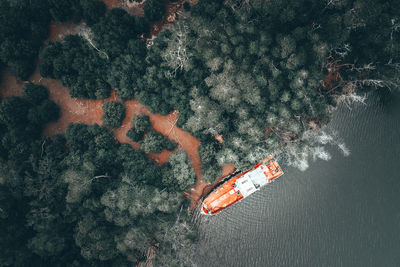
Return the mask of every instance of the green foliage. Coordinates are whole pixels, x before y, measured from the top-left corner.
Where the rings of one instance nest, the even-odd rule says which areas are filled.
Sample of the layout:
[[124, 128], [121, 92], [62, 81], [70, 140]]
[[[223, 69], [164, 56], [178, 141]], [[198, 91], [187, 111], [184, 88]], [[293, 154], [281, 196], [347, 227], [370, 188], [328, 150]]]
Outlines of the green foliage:
[[114, 88], [118, 88], [119, 95], [124, 99], [133, 99], [138, 90], [137, 85], [137, 79], [143, 75], [145, 71], [146, 64], [144, 60], [146, 55], [146, 50], [145, 43], [140, 40], [129, 40], [128, 46], [125, 50], [127, 54], [123, 54], [116, 57], [111, 66], [110, 70], [108, 74], [107, 82]]
[[49, 30], [48, 25], [50, 21], [50, 16], [46, 5], [46, 1], [37, 1], [31, 4], [30, 1], [24, 0], [13, 3], [10, 1], [2, 1], [0, 4], [0, 61], [9, 68], [11, 74], [22, 80], [27, 80], [29, 76], [34, 70], [34, 62], [38, 53], [41, 42], [47, 37]]
[[[163, 1], [145, 1], [145, 18], [134, 18], [122, 9], [109, 10], [104, 18], [105, 4], [99, 1], [91, 0], [54, 1], [7, 0], [0, 2], [0, 66], [9, 68], [10, 73], [25, 81], [31, 73], [42, 41], [47, 38], [50, 20], [79, 22], [82, 18], [90, 27], [93, 35], [86, 39], [76, 36], [67, 36], [63, 42], [47, 43], [40, 55], [42, 76], [61, 80], [73, 97], [105, 99], [113, 86], [123, 99], [137, 99], [154, 113], [166, 114], [179, 109], [178, 126], [189, 131], [200, 140], [199, 155], [202, 162], [202, 179], [210, 182], [222, 175], [220, 165], [233, 163], [238, 169], [246, 170], [274, 151], [291, 151], [297, 164], [315, 149], [314, 144], [303, 137], [311, 132], [309, 121], [322, 125], [331, 119], [331, 111], [336, 105], [335, 94], [342, 95], [343, 89], [339, 86], [332, 92], [321, 86], [326, 74], [327, 58], [356, 67], [372, 63], [375, 68], [341, 70], [341, 77], [352, 82], [362, 82], [364, 78], [381, 79], [383, 84], [395, 88], [399, 87], [400, 28], [399, 1], [358, 0], [336, 1], [298, 0], [278, 1], [224, 1], [202, 0], [191, 8], [190, 16], [157, 36], [148, 49], [139, 36], [147, 37], [149, 22], [161, 19], [165, 13]], [[129, 144], [119, 144], [109, 129], [98, 125], [70, 124], [64, 136], [40, 137], [44, 123], [58, 119], [60, 110], [50, 99], [44, 87], [28, 83], [23, 87], [23, 97], [3, 98], [0, 103], [0, 251], [0, 266], [132, 266], [142, 259], [152, 244], [158, 244], [156, 264], [170, 266], [192, 266], [192, 241], [196, 236], [196, 228], [185, 215], [181, 194], [195, 184], [195, 175], [190, 161], [183, 149], [171, 154], [169, 162], [160, 167], [143, 153], [161, 152], [162, 148], [175, 149], [176, 145], [152, 129], [147, 115], [136, 116], [128, 136], [141, 144], [143, 151], [133, 149]], [[124, 116], [124, 108], [118, 103], [108, 103], [110, 107], [104, 106], [104, 125], [118, 128]], [[224, 143], [216, 142], [215, 137], [220, 134]]]
[[180, 124], [187, 119], [187, 117], [193, 113], [190, 108], [189, 104], [190, 98], [189, 92], [192, 87], [202, 85], [206, 74], [199, 61], [191, 62], [186, 62], [191, 71], [183, 73], [179, 71], [175, 72], [168, 67], [171, 64], [164, 62], [165, 54], [165, 50], [168, 46], [168, 42], [172, 42], [170, 50], [174, 51], [179, 48], [173, 46], [179, 43], [172, 35], [170, 31], [164, 31], [158, 35], [159, 37], [155, 39], [153, 44], [148, 51], [146, 61], [149, 62], [145, 75], [138, 80], [138, 87], [140, 91], [136, 96], [141, 103], [149, 107], [151, 113], [160, 113], [166, 115], [175, 110], [179, 110]]
[[[198, 236], [198, 231], [196, 223], [189, 219], [189, 215], [181, 212], [178, 218], [173, 225], [163, 225], [163, 231], [157, 232], [157, 240], [163, 240], [164, 245], [157, 250], [155, 261], [155, 265], [166, 266], [192, 266], [195, 264], [193, 260], [196, 256], [196, 246], [195, 242]], [[174, 257], [169, 256], [174, 254]]]
[[65, 36], [63, 43], [57, 43], [49, 42], [47, 46], [40, 52], [40, 59], [44, 62], [40, 66], [40, 71], [42, 76], [61, 80], [62, 84], [69, 88], [70, 94], [73, 97], [97, 99], [103, 99], [108, 97], [110, 92], [110, 85], [105, 82], [107, 67], [106, 60], [100, 57], [96, 50], [88, 46], [85, 40], [78, 36], [74, 35]]
[[142, 133], [143, 133], [151, 129], [152, 126], [151, 125], [149, 116], [148, 116], [143, 113], [142, 113], [138, 115], [135, 115], [132, 121], [133, 127], [137, 132]]
[[147, 0], [145, 1], [144, 10], [145, 16], [148, 20], [153, 22], [156, 21], [161, 20], [164, 16], [166, 12], [166, 9], [162, 0]]
[[[66, 196], [66, 203], [80, 203], [83, 197], [90, 193], [91, 181], [93, 177], [93, 171], [87, 170], [89, 171], [78, 171], [71, 169], [65, 171], [61, 177], [68, 185], [68, 193]], [[93, 170], [93, 166], [91, 169]]]
[[102, 222], [95, 218], [96, 215], [89, 212], [87, 212], [80, 220], [77, 225], [76, 229], [75, 238], [77, 246], [80, 247], [80, 253], [85, 259], [90, 260], [95, 260], [106, 261], [112, 259], [118, 255], [118, 252], [115, 246], [112, 230], [113, 230], [112, 226]]
[[132, 141], [137, 142], [141, 141], [143, 139], [144, 133], [142, 132], [138, 132], [135, 128], [131, 128], [126, 134], [126, 136], [132, 140]]
[[218, 177], [222, 176], [222, 170], [218, 164], [216, 159], [217, 153], [221, 148], [220, 145], [217, 144], [215, 140], [214, 141], [210, 140], [205, 140], [200, 144], [199, 149], [199, 157], [201, 161], [202, 165], [202, 175], [203, 173], [202, 180], [203, 180], [207, 182], [211, 182], [215, 181]]
[[125, 109], [124, 105], [118, 102], [115, 102], [111, 101], [104, 104], [103, 105], [103, 117], [102, 119], [104, 126], [112, 127], [113, 128], [117, 128], [121, 126], [122, 122], [125, 117]]
[[163, 184], [169, 188], [175, 191], [183, 191], [187, 190], [192, 187], [193, 187], [196, 181], [196, 177], [193, 169], [192, 164], [186, 153], [182, 148], [175, 153], [171, 154], [169, 160], [167, 164], [164, 168], [162, 180]]
[[159, 133], [153, 130], [154, 131], [149, 132], [144, 138], [144, 140], [140, 142], [141, 148], [145, 153], [161, 153], [161, 152], [163, 148], [163, 144], [164, 136]]
[[33, 255], [26, 246], [25, 240], [31, 236], [32, 234], [31, 230], [26, 228], [25, 225], [26, 221], [24, 217], [28, 209], [27, 200], [16, 197], [12, 193], [6, 186], [0, 184], [0, 246], [3, 248], [0, 253], [0, 266], [22, 266], [27, 262], [35, 260]]
[[[64, 86], [68, 87], [72, 97], [96, 99], [104, 99], [108, 97], [112, 86], [117, 89], [122, 99], [133, 99], [138, 91], [137, 81], [145, 72], [146, 64], [145, 60], [146, 54], [145, 42], [138, 40], [139, 35], [148, 33], [149, 26], [145, 19], [132, 17], [124, 9], [113, 9], [107, 12], [105, 16], [101, 16], [104, 12], [103, 3], [92, 0], [76, 0], [69, 8], [76, 9], [75, 14], [79, 14], [84, 17], [91, 28], [82, 30], [87, 32], [84, 39], [78, 36], [66, 36], [62, 42], [49, 42], [39, 55], [41, 60], [40, 71], [42, 76], [61, 80]], [[59, 10], [63, 10], [61, 6], [68, 5], [63, 1], [54, 5], [60, 5]]]
[[106, 6], [104, 2], [96, 0], [80, 0], [80, 4], [82, 11], [82, 17], [83, 19], [89, 26], [95, 24], [100, 18], [104, 16], [106, 10]]
[[46, 88], [44, 86], [38, 85], [32, 83], [28, 83], [24, 85], [23, 90], [23, 96], [25, 99], [33, 104], [38, 104], [42, 102], [44, 100], [48, 98], [48, 92]]
[[138, 142], [142, 140], [145, 133], [146, 132], [150, 130], [152, 128], [151, 125], [149, 116], [143, 113], [139, 114], [141, 115], [136, 115], [133, 117], [132, 124], [133, 126], [126, 134], [129, 138], [136, 142]]
[[119, 162], [124, 168], [124, 172], [122, 172], [122, 176], [124, 180], [129, 183], [150, 184], [155, 185], [159, 184], [160, 175], [160, 171], [158, 167], [152, 160], [148, 159], [142, 151], [134, 150], [130, 145], [126, 144], [122, 144], [118, 151], [117, 157]]
[[145, 135], [144, 139], [140, 142], [141, 148], [145, 153], [161, 153], [163, 148], [167, 149], [168, 150], [172, 150], [176, 148], [177, 144], [173, 141], [169, 140], [169, 139], [158, 132], [151, 130], [150, 132]]
[[52, 101], [47, 99], [43, 101], [39, 107], [40, 115], [41, 115], [41, 119], [43, 123], [49, 123], [47, 122], [57, 121], [60, 116], [60, 109], [58, 105]]
[[[104, 211], [106, 220], [117, 225], [121, 226], [123, 230], [115, 238], [116, 246], [121, 253], [127, 255], [144, 255], [150, 246], [148, 239], [149, 235], [153, 235], [153, 238], [159, 236], [159, 232], [165, 231], [165, 226], [173, 224], [171, 215], [175, 214], [178, 208], [181, 204], [181, 198], [178, 193], [162, 191], [156, 188], [149, 186], [143, 186], [139, 187], [131, 184], [121, 183], [117, 189], [108, 191], [101, 197], [101, 204], [105, 207]], [[142, 224], [135, 223], [139, 217]], [[161, 238], [157, 238], [157, 241], [161, 242], [165, 241]]]
[[0, 104], [0, 122], [6, 125], [10, 128], [18, 128], [25, 123], [29, 108], [25, 101], [22, 98], [18, 97], [11, 97], [3, 100]]
[[53, 20], [58, 21], [65, 21], [72, 20], [77, 23], [82, 19], [89, 25], [91, 25], [98, 21], [104, 14], [106, 9], [106, 5], [102, 2], [97, 0], [48, 0], [48, 7], [50, 13]]
[[[49, 7], [49, 11], [53, 20], [58, 21], [66, 21], [71, 19], [75, 17], [76, 10], [78, 7], [79, 0], [67, 1], [60, 0], [62, 1], [54, 0], [48, 0]], [[79, 17], [77, 16], [75, 20], [78, 21]]]
[[[106, 16], [100, 19], [100, 21], [91, 27], [94, 34], [94, 41], [99, 44], [99, 48], [104, 50], [113, 60], [119, 56], [128, 54], [133, 52], [132, 56], [135, 56], [135, 61], [137, 55], [144, 57], [145, 53], [141, 47], [135, 42], [133, 40], [137, 39], [138, 35], [148, 32], [149, 26], [143, 18], [136, 18], [128, 14], [124, 9], [115, 8], [107, 11]], [[130, 63], [139, 68], [140, 60], [138, 64]], [[144, 53], [144, 56], [139, 54]]]
[[35, 61], [39, 51], [42, 41], [48, 37], [50, 20], [62, 21], [73, 20], [77, 23], [83, 18], [89, 26], [98, 21], [104, 14], [106, 7], [103, 2], [95, 0], [75, 0], [71, 1], [61, 0], [49, 0], [37, 1], [19, 0], [17, 1], [3, 1], [0, 5], [0, 61], [9, 68], [11, 74], [22, 80], [27, 80], [32, 73], [35, 67]]
[[184, 2], [183, 6], [185, 11], [190, 11], [191, 10], [191, 6], [188, 2]]

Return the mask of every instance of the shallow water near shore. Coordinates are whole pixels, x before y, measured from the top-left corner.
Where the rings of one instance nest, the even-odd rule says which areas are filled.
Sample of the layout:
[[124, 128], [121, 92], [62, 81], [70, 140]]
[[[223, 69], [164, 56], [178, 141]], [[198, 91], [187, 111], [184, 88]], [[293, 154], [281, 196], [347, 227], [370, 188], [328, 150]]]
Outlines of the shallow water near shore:
[[366, 106], [360, 104], [353, 106], [351, 110], [344, 106], [337, 111], [328, 127], [337, 131], [352, 153], [346, 158], [334, 147], [329, 148], [333, 158], [328, 161], [317, 160], [311, 163], [309, 169], [303, 172], [293, 168], [285, 167], [285, 175], [240, 203], [213, 217], [202, 218], [200, 225], [200, 240], [195, 261], [199, 266], [384, 266], [400, 266], [400, 97], [396, 97], [389, 103], [382, 105], [374, 95], [368, 99]]

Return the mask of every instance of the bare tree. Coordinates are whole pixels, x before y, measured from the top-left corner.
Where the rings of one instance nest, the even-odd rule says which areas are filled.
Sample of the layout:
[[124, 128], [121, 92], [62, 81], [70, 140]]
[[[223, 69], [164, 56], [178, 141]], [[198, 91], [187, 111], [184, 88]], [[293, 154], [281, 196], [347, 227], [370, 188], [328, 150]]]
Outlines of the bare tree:
[[105, 51], [98, 49], [93, 39], [94, 39], [94, 35], [90, 28], [85, 25], [87, 24], [84, 23], [80, 25], [78, 29], [78, 35], [85, 39], [89, 44], [91, 46], [98, 52], [101, 57], [105, 57], [108, 61], [109, 57]]
[[225, 3], [225, 5], [229, 6], [234, 11], [240, 11], [245, 10], [248, 12], [250, 11], [251, 7], [251, 5], [250, 0], [226, 0]]
[[174, 25], [172, 30], [172, 35], [169, 39], [167, 48], [163, 54], [163, 58], [172, 69], [167, 75], [171, 77], [176, 75], [177, 70], [183, 70], [185, 66], [188, 59], [190, 58], [191, 54], [187, 48], [188, 39], [187, 41], [188, 26], [184, 22], [179, 22]]
[[343, 44], [343, 45], [335, 49], [331, 50], [330, 54], [332, 55], [330, 56], [334, 56], [334, 54], [340, 57], [341, 58], [343, 58], [349, 54], [350, 51], [351, 53], [351, 48], [350, 44]]

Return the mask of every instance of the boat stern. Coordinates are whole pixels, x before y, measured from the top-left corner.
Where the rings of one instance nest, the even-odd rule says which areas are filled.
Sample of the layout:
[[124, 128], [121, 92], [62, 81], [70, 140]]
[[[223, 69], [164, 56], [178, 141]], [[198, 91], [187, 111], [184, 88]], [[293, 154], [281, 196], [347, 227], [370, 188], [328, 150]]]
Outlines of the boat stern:
[[204, 203], [203, 202], [201, 209], [201, 214], [206, 215], [213, 215], [208, 209], [206, 204]]

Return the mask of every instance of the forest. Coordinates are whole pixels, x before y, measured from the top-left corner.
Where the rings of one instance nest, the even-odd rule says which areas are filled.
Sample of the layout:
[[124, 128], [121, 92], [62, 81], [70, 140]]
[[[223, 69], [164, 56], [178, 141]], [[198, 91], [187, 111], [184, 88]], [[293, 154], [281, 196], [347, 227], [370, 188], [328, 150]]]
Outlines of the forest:
[[[140, 144], [140, 150], [116, 140], [112, 131], [120, 126], [125, 117], [124, 100], [136, 99], [153, 113], [166, 115], [178, 109], [177, 125], [200, 140], [199, 154], [203, 181], [211, 182], [222, 175], [221, 166], [233, 163], [238, 170], [245, 170], [269, 155], [285, 158], [287, 163], [302, 169], [313, 158], [330, 158], [323, 146], [333, 142], [320, 129], [329, 122], [338, 105], [361, 101], [366, 94], [389, 95], [399, 89], [400, 53], [400, 1], [392, 0], [202, 0], [191, 7], [187, 2], [180, 18], [152, 39], [150, 25], [166, 16], [165, 1], [145, 0], [143, 17], [134, 17], [121, 8], [107, 10], [103, 2], [95, 0], [6, 0], [0, 2], [0, 70], [6, 70], [25, 83], [22, 95], [2, 98], [0, 106], [0, 266], [131, 266], [145, 260], [150, 249], [155, 250], [154, 266], [193, 266], [193, 247], [198, 237], [197, 223], [188, 211], [189, 201], [181, 196], [196, 184], [196, 177], [188, 155], [179, 145], [153, 129], [148, 116], [144, 114], [135, 115], [127, 137]], [[61, 110], [49, 97], [48, 88], [28, 81], [38, 63], [41, 76], [59, 80], [74, 98], [106, 99], [115, 88], [121, 100], [103, 104], [102, 124], [71, 123], [64, 134], [46, 137], [41, 134], [45, 124], [58, 120]], [[79, 23], [79, 32], [56, 42], [47, 42], [50, 21]], [[164, 149], [172, 152], [167, 163], [160, 166], [148, 157], [148, 153], [159, 153]]]

